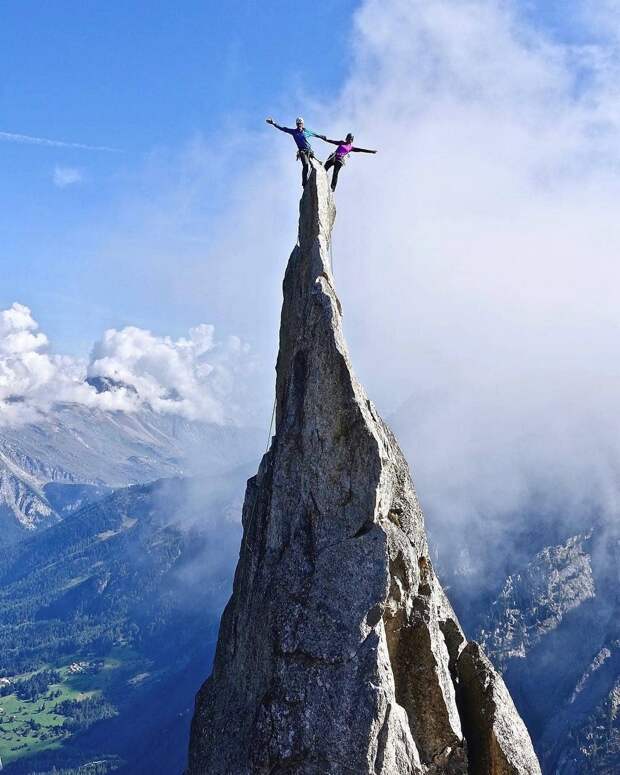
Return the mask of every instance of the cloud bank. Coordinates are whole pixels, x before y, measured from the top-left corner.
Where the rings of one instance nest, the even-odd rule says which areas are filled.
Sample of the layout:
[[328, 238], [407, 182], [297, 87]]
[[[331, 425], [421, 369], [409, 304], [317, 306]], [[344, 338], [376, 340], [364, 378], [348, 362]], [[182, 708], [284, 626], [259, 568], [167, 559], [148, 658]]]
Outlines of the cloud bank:
[[251, 414], [248, 410], [245, 390], [253, 368], [253, 360], [248, 346], [235, 335], [219, 342], [213, 326], [203, 324], [191, 329], [188, 336], [175, 339], [132, 326], [117, 330], [107, 330], [93, 348], [89, 361], [51, 353], [47, 336], [41, 332], [28, 307], [15, 302], [11, 307], [0, 312], [0, 425], [34, 421], [52, 412], [56, 403], [69, 402], [106, 411], [134, 412], [146, 407], [158, 412], [175, 414], [193, 420], [223, 424], [247, 421]]
[[370, 392], [389, 411], [412, 464], [422, 499], [445, 536], [453, 524], [479, 520], [484, 530], [493, 530], [488, 517], [494, 514], [504, 530], [535, 500], [538, 510], [587, 510], [594, 506], [617, 518], [620, 489], [620, 423], [617, 406], [620, 383], [620, 221], [616, 213], [620, 194], [620, 52], [617, 39], [601, 38], [600, 28], [619, 29], [619, 5], [572, 4], [584, 42], [578, 45], [557, 40], [522, 17], [520, 4], [465, 0], [396, 0], [388, 5], [368, 0], [355, 18], [355, 66], [328, 125], [353, 130], [360, 145], [380, 146], [378, 157], [354, 159], [341, 176], [335, 243], [336, 267], [354, 359]]

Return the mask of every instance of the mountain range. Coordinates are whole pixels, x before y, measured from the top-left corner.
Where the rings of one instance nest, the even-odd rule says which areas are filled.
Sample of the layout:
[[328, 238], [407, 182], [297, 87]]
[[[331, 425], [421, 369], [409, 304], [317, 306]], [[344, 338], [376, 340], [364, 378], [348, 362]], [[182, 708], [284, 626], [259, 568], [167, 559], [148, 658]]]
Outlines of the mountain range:
[[527, 719], [546, 772], [556, 775], [610, 775], [618, 771], [620, 763], [620, 603], [618, 596], [620, 546], [617, 533], [599, 524], [586, 533], [573, 536], [560, 545], [550, 546], [537, 553], [527, 565], [507, 578], [479, 628], [478, 637], [497, 666], [501, 669], [517, 705]]
[[256, 457], [264, 439], [256, 430], [189, 421], [176, 415], [156, 413], [147, 407], [135, 412], [109, 411], [67, 403], [56, 405], [53, 411], [40, 416], [28, 424], [0, 428], [0, 546], [20, 540], [24, 535], [56, 523], [68, 514], [120, 487], [152, 481], [164, 477], [206, 473], [215, 475]]

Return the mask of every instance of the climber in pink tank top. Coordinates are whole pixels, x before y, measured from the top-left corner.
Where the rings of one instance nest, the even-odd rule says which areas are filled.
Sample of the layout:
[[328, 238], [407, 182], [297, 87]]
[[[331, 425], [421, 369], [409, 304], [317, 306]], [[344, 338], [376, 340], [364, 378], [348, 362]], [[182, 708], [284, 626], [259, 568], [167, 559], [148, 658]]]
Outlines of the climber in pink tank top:
[[340, 170], [344, 165], [349, 153], [354, 152], [370, 153], [374, 154], [378, 151], [356, 147], [353, 145], [354, 137], [350, 132], [344, 140], [333, 140], [322, 138], [327, 142], [337, 146], [336, 150], [327, 160], [324, 165], [325, 170], [329, 170], [333, 165], [333, 171], [331, 187], [332, 191], [335, 191], [337, 185], [338, 177]]

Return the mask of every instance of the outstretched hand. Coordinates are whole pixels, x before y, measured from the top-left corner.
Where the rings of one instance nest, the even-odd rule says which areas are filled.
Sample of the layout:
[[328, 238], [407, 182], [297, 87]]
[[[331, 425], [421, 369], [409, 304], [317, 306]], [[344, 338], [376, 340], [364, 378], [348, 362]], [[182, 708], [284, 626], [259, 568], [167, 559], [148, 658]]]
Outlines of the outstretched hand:
[[266, 123], [273, 125], [274, 125], [275, 122], [274, 122], [273, 118], [269, 117], [266, 119]]

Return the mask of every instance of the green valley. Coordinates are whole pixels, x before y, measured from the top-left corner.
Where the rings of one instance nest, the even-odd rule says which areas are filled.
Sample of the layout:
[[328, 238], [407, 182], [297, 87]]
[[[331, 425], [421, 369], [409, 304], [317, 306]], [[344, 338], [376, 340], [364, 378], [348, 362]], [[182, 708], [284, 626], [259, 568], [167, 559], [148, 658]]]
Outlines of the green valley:
[[0, 560], [0, 756], [7, 775], [29, 775], [33, 773], [126, 773], [171, 772], [182, 771], [194, 695], [210, 667], [221, 609], [229, 593], [232, 567], [238, 550], [239, 523], [231, 517], [246, 471], [237, 471], [228, 476], [200, 483], [176, 478], [120, 490], [13, 547]]

